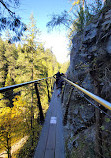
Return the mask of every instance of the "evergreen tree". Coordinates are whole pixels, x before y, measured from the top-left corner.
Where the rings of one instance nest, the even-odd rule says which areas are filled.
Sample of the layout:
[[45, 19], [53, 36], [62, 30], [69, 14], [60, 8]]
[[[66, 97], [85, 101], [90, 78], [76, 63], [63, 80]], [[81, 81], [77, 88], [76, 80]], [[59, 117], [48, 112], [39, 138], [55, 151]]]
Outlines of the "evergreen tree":
[[6, 60], [5, 54], [6, 48], [5, 50], [5, 45], [1, 38], [0, 39], [0, 85], [2, 88], [5, 84], [5, 80], [7, 75], [8, 69], [7, 61]]
[[[59, 65], [56, 59], [51, 50], [47, 49], [46, 51], [43, 45], [44, 44], [39, 43], [39, 41], [37, 37], [39, 37], [39, 32], [37, 28], [36, 29], [35, 21], [33, 15], [32, 17], [31, 15], [29, 28], [26, 34], [26, 40], [24, 40], [24, 43], [21, 47], [20, 43], [16, 48], [15, 44], [11, 44], [8, 42], [10, 38], [9, 33], [6, 41], [2, 41], [2, 39], [0, 39], [0, 59], [1, 63], [0, 68], [0, 83], [1, 87], [8, 86], [15, 84], [16, 84], [33, 80], [37, 80], [39, 78], [43, 78], [47, 77], [52, 76], [58, 71]], [[35, 129], [35, 119], [36, 121], [39, 114], [39, 112], [37, 108], [37, 99], [35, 93], [35, 91], [33, 85], [29, 85], [27, 86], [8, 91], [2, 94], [0, 94], [0, 130], [2, 131], [0, 134], [0, 148], [3, 148], [5, 146], [8, 151], [8, 157], [11, 157], [11, 143], [12, 143], [16, 142], [17, 138], [21, 138], [26, 135], [30, 134], [32, 138], [32, 146], [34, 141], [33, 140]], [[45, 83], [47, 82], [42, 81], [38, 86], [42, 103], [42, 106], [45, 114], [48, 108], [48, 92], [47, 85], [49, 85], [48, 89], [52, 89], [51, 88], [50, 84], [45, 85], [47, 84]], [[50, 81], [46, 81], [49, 83], [51, 82]]]
[[24, 23], [19, 19], [21, 18], [17, 16], [14, 11], [15, 11], [16, 7], [20, 6], [19, 5], [19, 0], [1, 0], [0, 3], [0, 33], [1, 33], [5, 30], [7, 29], [11, 31], [11, 33], [13, 32], [12, 38], [9, 39], [9, 42], [13, 42], [14, 41], [20, 40], [20, 38], [23, 34], [23, 33], [26, 29], [26, 27]]

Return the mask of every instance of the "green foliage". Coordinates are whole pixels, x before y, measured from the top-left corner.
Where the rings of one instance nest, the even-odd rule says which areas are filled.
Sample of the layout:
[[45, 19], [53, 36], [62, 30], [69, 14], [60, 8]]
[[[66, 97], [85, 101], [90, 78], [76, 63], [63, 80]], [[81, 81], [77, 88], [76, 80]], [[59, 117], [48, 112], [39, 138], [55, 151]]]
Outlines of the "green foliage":
[[7, 0], [5, 1], [1, 0], [0, 3], [0, 9], [1, 7], [0, 12], [0, 33], [3, 33], [1, 32], [7, 29], [11, 32], [12, 36], [9, 40], [9, 43], [11, 43], [11, 42], [20, 40], [20, 38], [23, 34], [23, 33], [26, 29], [26, 28], [25, 24], [21, 21], [20, 17], [17, 16], [14, 11], [17, 9], [15, 8], [19, 6], [19, 0]]
[[103, 126], [99, 127], [103, 130], [105, 130], [105, 127]]
[[84, 28], [85, 22], [85, 14], [84, 10], [82, 6], [80, 6], [80, 10], [76, 13], [78, 13], [78, 18], [74, 23], [75, 26], [77, 31], [80, 32], [82, 32]]
[[[75, 141], [73, 143], [74, 137], [69, 137], [66, 141], [66, 145], [65, 143], [66, 149], [66, 154], [67, 152], [66, 157], [66, 158], [70, 158], [68, 157], [75, 158], [84, 158], [82, 157], [86, 158], [91, 157], [91, 158], [95, 158], [94, 147], [94, 143], [90, 141], [87, 140], [87, 136], [86, 136], [83, 134], [81, 134], [79, 138]], [[72, 144], [70, 143], [73, 142]]]
[[60, 72], [65, 74], [66, 73], [68, 68], [70, 64], [70, 62], [68, 61], [60, 65]]
[[40, 133], [42, 128], [42, 126], [37, 124], [35, 120], [35, 125], [34, 134], [35, 132], [34, 139], [34, 144], [32, 147], [31, 143], [31, 139], [32, 141], [31, 134], [29, 137], [27, 141], [21, 149], [14, 154], [12, 155], [15, 156], [17, 158], [24, 158], [22, 157], [26, 158], [33, 157], [35, 148], [36, 148], [39, 138]]
[[107, 123], [111, 121], [110, 120], [109, 118], [105, 118], [105, 120]]
[[[15, 44], [9, 44], [8, 41], [4, 41], [0, 38], [0, 63], [1, 61], [0, 70], [0, 86], [2, 87], [25, 82], [42, 78], [52, 76], [58, 71], [59, 65], [55, 57], [50, 49], [45, 49], [43, 45], [39, 42], [38, 38], [40, 33], [35, 24], [35, 20], [32, 14], [30, 21], [29, 28], [27, 29], [27, 33], [24, 37], [23, 45], [21, 47], [20, 43], [16, 48]], [[38, 136], [40, 132], [41, 128], [38, 124], [38, 120], [39, 112], [37, 105], [37, 97], [35, 93], [34, 85], [29, 85], [24, 87], [13, 90], [8, 91], [0, 95], [0, 132], [1, 130], [0, 137], [0, 152], [7, 150], [9, 158], [11, 153], [10, 148], [11, 145], [15, 144], [15, 142], [26, 136], [29, 137], [28, 141], [28, 151], [31, 147], [31, 153], [37, 144], [35, 140]], [[45, 80], [39, 83], [38, 88], [39, 89], [41, 102], [44, 114], [44, 116], [47, 111], [48, 107], [48, 93], [46, 84]], [[48, 79], [49, 86], [50, 96], [51, 94], [51, 85], [52, 81]], [[19, 153], [25, 154], [23, 150]], [[30, 155], [27, 151], [28, 158]], [[27, 147], [24, 147], [26, 151]]]
[[59, 26], [62, 24], [66, 26], [65, 27], [69, 28], [70, 29], [71, 29], [69, 25], [70, 23], [71, 25], [72, 21], [70, 18], [71, 18], [67, 11], [65, 10], [60, 14], [62, 15], [59, 15], [53, 14], [51, 18], [51, 21], [48, 22], [46, 26], [49, 28], [49, 32], [51, 29], [52, 31], [54, 27]]
[[64, 25], [69, 31], [68, 35], [69, 39], [72, 39], [75, 34], [75, 33], [82, 32], [86, 25], [87, 25], [94, 15], [98, 13], [101, 9], [103, 5], [103, 1], [101, 0], [94, 1], [82, 0], [69, 0], [72, 2], [72, 6], [69, 12], [67, 11], [62, 12], [61, 14], [57, 15], [56, 14], [52, 15], [51, 19], [47, 24], [47, 26], [50, 30], [57, 26]]

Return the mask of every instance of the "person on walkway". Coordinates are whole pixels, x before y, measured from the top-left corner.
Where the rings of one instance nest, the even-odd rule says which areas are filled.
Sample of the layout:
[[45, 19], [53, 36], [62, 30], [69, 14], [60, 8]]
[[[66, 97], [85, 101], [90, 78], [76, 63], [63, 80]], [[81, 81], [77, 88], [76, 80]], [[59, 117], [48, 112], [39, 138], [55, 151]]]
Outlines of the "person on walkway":
[[[64, 80], [60, 77], [62, 76], [66, 76], [62, 73], [59, 72], [52, 77], [57, 78], [56, 79], [56, 89], [58, 89], [58, 95], [57, 96], [59, 97], [62, 91], [62, 87], [64, 83]], [[55, 76], [56, 76], [57, 77], [55, 77]]]
[[62, 92], [62, 88], [64, 84], [64, 80], [60, 77], [60, 78], [58, 82], [58, 96], [57, 94], [58, 98], [60, 96]]
[[60, 72], [59, 71], [53, 76], [56, 80], [56, 89], [58, 89], [58, 83], [61, 76]]

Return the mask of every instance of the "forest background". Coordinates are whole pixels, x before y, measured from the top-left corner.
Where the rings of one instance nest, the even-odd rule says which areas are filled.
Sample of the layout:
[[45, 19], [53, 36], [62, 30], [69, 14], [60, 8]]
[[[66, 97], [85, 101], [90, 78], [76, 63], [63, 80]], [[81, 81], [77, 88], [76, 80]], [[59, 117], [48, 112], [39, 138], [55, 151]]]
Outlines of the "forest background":
[[[30, 22], [27, 28], [27, 30], [22, 37], [21, 41], [22, 45], [14, 41], [13, 43], [10, 41], [11, 37], [9, 31], [6, 31], [6, 38], [5, 42], [1, 37], [0, 40], [0, 87], [4, 87], [17, 84], [52, 76], [59, 71], [65, 73], [68, 66], [68, 62], [64, 64], [60, 64], [57, 60], [51, 49], [45, 49], [44, 45], [39, 41], [39, 37], [40, 31], [37, 29], [33, 14], [30, 17]], [[11, 147], [18, 141], [26, 136], [30, 137], [28, 138], [29, 143], [28, 148], [32, 147], [29, 153], [27, 148], [22, 153], [28, 156], [34, 152], [34, 148], [37, 143], [34, 139], [38, 140], [38, 136], [40, 132], [41, 127], [38, 120], [39, 112], [37, 105], [37, 99], [33, 85], [29, 86], [31, 85], [20, 88], [3, 93], [0, 94], [0, 153], [6, 152], [9, 158], [12, 156], [11, 151]], [[49, 103], [47, 96], [47, 83], [42, 81], [39, 85], [40, 97], [44, 115], [48, 108]], [[51, 96], [52, 81], [48, 79], [49, 90]]]
[[[0, 40], [0, 86], [3, 87], [16, 84], [38, 79], [52, 76], [58, 71], [65, 73], [70, 62], [63, 64], [58, 63], [56, 58], [51, 49], [45, 49], [44, 45], [39, 40], [39, 36], [40, 32], [36, 26], [33, 14], [30, 17], [30, 22], [27, 26], [21, 22], [19, 17], [16, 17], [15, 13], [11, 11], [7, 4], [11, 2], [17, 5], [18, 1], [14, 0], [12, 1], [8, 1], [5, 4], [4, 1], [0, 1], [1, 5], [2, 3], [0, 18], [0, 24], [1, 32], [5, 32], [3, 31], [6, 30], [6, 38], [5, 42], [1, 37]], [[35, 140], [38, 140], [41, 128], [38, 118], [39, 112], [37, 106], [37, 100], [33, 85], [29, 86], [25, 86], [24, 88], [19, 88], [15, 90], [11, 90], [7, 92], [0, 94], [0, 153], [6, 151], [8, 158], [15, 157], [20, 157], [19, 153], [27, 157], [31, 157], [34, 151], [34, 149], [37, 143]], [[64, 11], [59, 15], [53, 15], [51, 21], [46, 24], [50, 28], [63, 24], [69, 29], [68, 36], [70, 41], [74, 38], [75, 33], [82, 32], [84, 28], [91, 20], [96, 13], [100, 11], [103, 5], [103, 0], [94, 1], [91, 5], [88, 1], [82, 0], [72, 1], [72, 5], [71, 12]], [[42, 82], [38, 85], [40, 92], [40, 96], [44, 113], [45, 114], [48, 108], [47, 88], [46, 82]], [[22, 152], [18, 151], [13, 154], [11, 152], [11, 148], [15, 142], [28, 135], [27, 145], [23, 148]], [[52, 79], [48, 81], [49, 88], [51, 96], [51, 87], [53, 83]], [[3, 11], [3, 6], [7, 11], [9, 16], [5, 17]], [[111, 0], [106, 0], [107, 5]], [[18, 41], [22, 42], [22, 45], [17, 42]], [[78, 12], [75, 15], [75, 10]], [[71, 42], [70, 47], [71, 49]]]

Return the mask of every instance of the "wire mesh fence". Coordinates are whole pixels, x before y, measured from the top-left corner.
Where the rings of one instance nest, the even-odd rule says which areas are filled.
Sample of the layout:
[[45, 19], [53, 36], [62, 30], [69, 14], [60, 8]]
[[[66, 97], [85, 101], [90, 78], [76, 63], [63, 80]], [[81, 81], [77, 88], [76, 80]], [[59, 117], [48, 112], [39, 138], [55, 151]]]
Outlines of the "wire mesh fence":
[[[36, 93], [34, 84], [29, 84], [31, 85], [26, 85], [22, 87], [16, 89], [5, 91], [7, 92], [0, 93], [0, 158], [5, 157], [11, 158], [12, 156], [13, 158], [20, 157], [28, 157], [28, 158], [33, 156], [34, 152], [34, 150], [37, 145], [42, 127], [42, 123], [40, 119], [40, 113], [38, 103], [38, 99]], [[51, 83], [53, 83], [52, 79], [48, 79], [46, 84], [46, 81], [40, 81], [37, 85], [39, 95], [44, 117], [47, 111], [49, 102], [49, 96], [51, 96]]]

